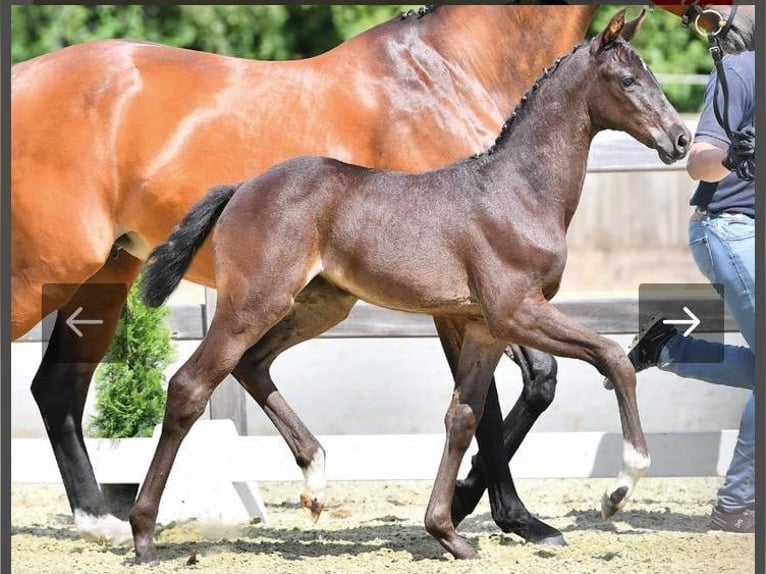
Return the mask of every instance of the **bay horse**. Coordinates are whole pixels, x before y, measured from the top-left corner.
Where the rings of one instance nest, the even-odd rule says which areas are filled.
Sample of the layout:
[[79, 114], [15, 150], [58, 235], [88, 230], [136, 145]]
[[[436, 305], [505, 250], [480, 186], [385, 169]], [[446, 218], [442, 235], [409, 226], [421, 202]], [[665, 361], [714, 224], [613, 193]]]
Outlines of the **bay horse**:
[[[46, 426], [79, 533], [118, 541], [131, 538], [129, 525], [112, 517], [105, 506], [85, 448], [81, 420], [95, 362], [77, 362], [83, 342], [70, 334], [65, 320], [81, 305], [113, 331], [124, 301], [111, 290], [95, 293], [86, 286], [102, 283], [132, 284], [151, 248], [162, 241], [204, 191], [218, 182], [241, 180], [293, 155], [323, 154], [358, 164], [407, 171], [435, 168], [487, 148], [507, 113], [539, 72], [584, 36], [596, 6], [443, 6], [426, 14], [387, 21], [317, 57], [287, 62], [251, 61], [142, 42], [115, 40], [79, 44], [12, 66], [11, 337], [20, 337], [51, 311], [59, 313], [42, 363], [31, 386]], [[251, 369], [239, 368], [235, 375], [280, 431], [307, 478], [303, 499], [317, 516], [324, 501], [324, 450], [279, 393], [270, 378], [269, 366], [280, 352], [344, 319], [351, 305], [319, 277], [302, 294], [292, 312], [260, 342]], [[553, 359], [533, 350], [516, 354], [539, 384], [528, 377], [519, 409], [535, 412], [552, 400], [555, 381]], [[514, 523], [502, 526], [534, 541], [561, 540], [559, 532], [540, 522], [524, 508], [510, 483]], [[461, 324], [439, 317], [435, 322], [451, 367], [455, 368], [462, 337]], [[210, 248], [204, 244], [186, 278], [204, 285], [215, 287]], [[104, 355], [110, 340], [90, 341], [89, 356]], [[41, 293], [43, 284], [62, 284], [60, 289]]]
[[[11, 336], [16, 340], [52, 311], [59, 314], [32, 388], [56, 458], [79, 534], [117, 540], [130, 538], [129, 526], [108, 514], [83, 441], [82, 415], [95, 360], [82, 361], [84, 341], [70, 335], [65, 320], [82, 305], [113, 331], [124, 302], [113, 289], [95, 293], [87, 286], [101, 283], [132, 284], [146, 255], [167, 234], [204, 190], [220, 181], [238, 181], [293, 155], [318, 153], [360, 164], [407, 171], [437, 167], [485, 148], [524, 89], [541, 69], [583, 37], [597, 6], [443, 6], [434, 11], [384, 23], [315, 58], [286, 62], [259, 62], [125, 40], [94, 41], [72, 46], [11, 67]], [[261, 358], [253, 372], [238, 371], [240, 380], [280, 431], [314, 489], [307, 486], [303, 498], [318, 510], [323, 500], [324, 450], [272, 384], [267, 368], [279, 353], [342, 318], [345, 309], [333, 309], [322, 300], [329, 287], [318, 279], [270, 336], [261, 340]], [[506, 461], [553, 396], [556, 381], [554, 358], [534, 350], [514, 347], [514, 356], [524, 375], [524, 392], [505, 421]], [[502, 419], [493, 385], [477, 439], [481, 448], [468, 480], [458, 486], [452, 512], [456, 523], [473, 510], [485, 488], [492, 465], [479, 465], [487, 441], [497, 434]], [[499, 526], [532, 541], [564, 540], [526, 511], [510, 482], [507, 497], [498, 502], [495, 488], [489, 488], [494, 516], [498, 503], [511, 507], [512, 520]], [[460, 324], [436, 317], [435, 324], [453, 373], [461, 344]], [[754, 18], [742, 5], [726, 38], [752, 49]], [[204, 245], [187, 278], [214, 287], [209, 245]], [[103, 356], [111, 340], [89, 341], [88, 357]], [[227, 141], [227, 154], [220, 154], [219, 139]], [[43, 284], [61, 286], [42, 293]], [[679, 7], [664, 7], [681, 15]]]
[[[662, 161], [669, 164], [686, 156], [692, 135], [664, 95], [653, 74], [629, 44], [644, 17], [625, 23], [623, 10], [615, 14], [601, 33], [556, 62], [523, 98], [489, 151], [438, 169], [414, 174], [361, 166], [322, 156], [300, 156], [286, 161], [241, 184], [216, 187], [188, 213], [165, 242], [151, 253], [144, 274], [144, 297], [148, 304], [162, 303], [180, 281], [214, 224], [213, 251], [218, 302], [210, 327], [200, 346], [169, 381], [166, 411], [157, 448], [130, 518], [138, 564], [159, 560], [153, 539], [160, 499], [180, 444], [223, 378], [249, 360], [253, 346], [291, 310], [301, 292], [317, 278], [339, 290], [349, 306], [358, 298], [388, 308], [450, 318], [464, 327], [453, 393], [445, 418], [446, 442], [425, 517], [426, 530], [456, 558], [476, 558], [477, 550], [455, 531], [450, 513], [459, 464], [481, 420], [492, 374], [505, 348], [514, 343], [589, 362], [614, 382], [625, 444], [621, 472], [602, 498], [602, 513], [608, 518], [623, 506], [650, 462], [637, 405], [635, 371], [619, 345], [569, 320], [550, 303], [559, 286], [566, 259], [566, 231], [579, 202], [591, 140], [602, 129], [623, 130], [657, 152]], [[220, 141], [222, 155], [226, 153], [226, 140]]]

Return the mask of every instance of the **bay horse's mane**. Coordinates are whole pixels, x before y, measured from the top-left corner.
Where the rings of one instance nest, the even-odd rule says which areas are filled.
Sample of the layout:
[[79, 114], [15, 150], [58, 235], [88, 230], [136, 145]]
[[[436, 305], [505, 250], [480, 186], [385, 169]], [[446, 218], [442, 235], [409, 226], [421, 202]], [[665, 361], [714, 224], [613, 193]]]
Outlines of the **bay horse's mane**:
[[404, 20], [414, 16], [416, 16], [418, 20], [426, 15], [434, 12], [438, 9], [439, 5], [435, 4], [427, 4], [429, 5], [422, 6], [416, 9], [412, 9], [405, 11], [400, 12], [399, 17], [400, 20]]
[[[404, 20], [414, 16], [418, 19], [422, 19], [425, 15], [433, 13], [440, 7], [440, 4], [434, 4], [425, 5], [418, 8], [400, 12], [398, 17], [400, 20]], [[530, 2], [523, 0], [514, 0], [504, 3], [507, 5], [521, 5], [525, 4], [536, 5], [568, 5], [569, 2], [558, 0], [542, 0], [538, 2]]]

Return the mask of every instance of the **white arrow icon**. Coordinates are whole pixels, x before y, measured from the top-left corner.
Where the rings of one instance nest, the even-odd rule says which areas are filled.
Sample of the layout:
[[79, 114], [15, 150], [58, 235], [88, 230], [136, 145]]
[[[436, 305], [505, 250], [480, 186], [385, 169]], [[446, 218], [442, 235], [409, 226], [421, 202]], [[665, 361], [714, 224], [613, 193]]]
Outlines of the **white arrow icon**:
[[89, 324], [98, 325], [103, 324], [103, 320], [95, 319], [76, 319], [77, 316], [83, 311], [83, 307], [80, 306], [67, 318], [66, 323], [75, 333], [78, 337], [82, 337], [83, 335], [82, 331], [75, 325], [79, 324]]
[[686, 314], [691, 318], [689, 319], [681, 319], [673, 320], [667, 319], [663, 320], [663, 324], [688, 325], [690, 326], [687, 329], [683, 334], [684, 337], [690, 335], [692, 331], [698, 327], [701, 322], [699, 319], [688, 307], [684, 306], [683, 309]]

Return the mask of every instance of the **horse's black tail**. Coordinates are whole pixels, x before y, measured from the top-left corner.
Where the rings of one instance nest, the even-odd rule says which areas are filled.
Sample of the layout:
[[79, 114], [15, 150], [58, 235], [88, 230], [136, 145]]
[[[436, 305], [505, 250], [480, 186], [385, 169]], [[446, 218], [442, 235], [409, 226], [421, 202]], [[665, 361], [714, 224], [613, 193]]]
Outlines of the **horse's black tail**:
[[166, 241], [155, 248], [150, 254], [143, 271], [142, 290], [141, 295], [144, 302], [148, 305], [154, 307], [160, 306], [175, 289], [190, 265], [194, 256], [209, 234], [221, 213], [237, 189], [238, 185], [223, 185], [211, 189], [204, 198], [194, 205], [184, 218], [175, 228]]

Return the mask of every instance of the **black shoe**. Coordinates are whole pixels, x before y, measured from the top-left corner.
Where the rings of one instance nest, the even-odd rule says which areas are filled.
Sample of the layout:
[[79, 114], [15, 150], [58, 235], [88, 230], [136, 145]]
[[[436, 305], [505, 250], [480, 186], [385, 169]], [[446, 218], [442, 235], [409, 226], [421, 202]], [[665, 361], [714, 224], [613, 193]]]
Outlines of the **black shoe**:
[[657, 365], [661, 351], [665, 344], [673, 337], [679, 333], [678, 329], [673, 325], [663, 324], [664, 316], [653, 316], [640, 328], [639, 332], [632, 341], [628, 357], [637, 373], [649, 368]]
[[746, 509], [739, 511], [726, 511], [717, 505], [713, 509], [711, 515], [711, 530], [718, 530], [733, 533], [753, 533], [755, 526], [755, 512], [751, 509]]
[[[662, 348], [670, 339], [680, 333], [674, 325], [663, 323], [664, 317], [660, 315], [654, 315], [639, 329], [639, 332], [632, 341], [628, 355], [630, 361], [637, 373], [657, 365]], [[610, 380], [605, 377], [603, 384], [605, 388], [611, 390], [613, 386]]]

